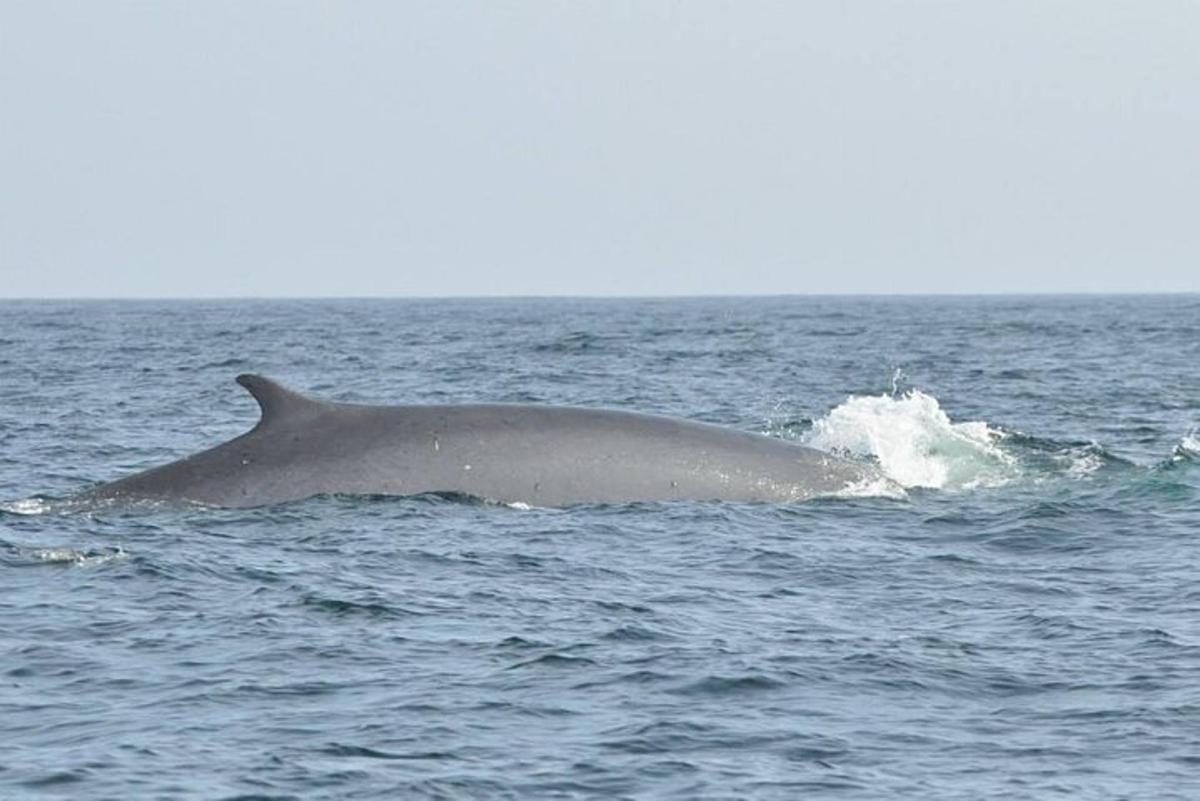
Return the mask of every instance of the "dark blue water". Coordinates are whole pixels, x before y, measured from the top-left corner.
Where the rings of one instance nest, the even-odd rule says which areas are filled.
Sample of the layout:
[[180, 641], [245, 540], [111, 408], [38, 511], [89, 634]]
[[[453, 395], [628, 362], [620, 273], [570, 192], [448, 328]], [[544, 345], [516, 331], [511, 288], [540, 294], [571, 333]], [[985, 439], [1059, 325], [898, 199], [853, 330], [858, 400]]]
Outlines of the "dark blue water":
[[[1198, 798], [1200, 789], [1200, 296], [1015, 298], [0, 303], [0, 690], [0, 798], [921, 798]], [[693, 503], [519, 509], [465, 499], [324, 497], [266, 509], [82, 508], [65, 501], [76, 490], [201, 449], [248, 429], [258, 410], [232, 378], [253, 370], [321, 397], [362, 402], [512, 401], [583, 404], [668, 413], [808, 442], [873, 460], [909, 488], [905, 498], [832, 499], [792, 505]]]

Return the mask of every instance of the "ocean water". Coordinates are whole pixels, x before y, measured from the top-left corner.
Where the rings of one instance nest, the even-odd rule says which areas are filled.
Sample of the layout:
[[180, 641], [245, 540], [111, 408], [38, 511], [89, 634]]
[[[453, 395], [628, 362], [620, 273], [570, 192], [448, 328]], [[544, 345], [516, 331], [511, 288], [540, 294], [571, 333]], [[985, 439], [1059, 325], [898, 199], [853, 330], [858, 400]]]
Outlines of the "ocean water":
[[[781, 799], [1200, 798], [1200, 296], [1153, 297], [765, 298], [658, 300], [0, 302], [0, 798], [396, 799], [565, 798]], [[875, 462], [906, 489], [905, 496], [828, 499], [796, 504], [671, 503], [523, 509], [463, 498], [328, 497], [241, 511], [155, 506], [90, 508], [69, 502], [73, 492], [214, 445], [251, 427], [258, 410], [232, 377], [257, 371], [322, 398], [378, 403], [506, 401], [592, 405], [672, 414], [788, 438]]]

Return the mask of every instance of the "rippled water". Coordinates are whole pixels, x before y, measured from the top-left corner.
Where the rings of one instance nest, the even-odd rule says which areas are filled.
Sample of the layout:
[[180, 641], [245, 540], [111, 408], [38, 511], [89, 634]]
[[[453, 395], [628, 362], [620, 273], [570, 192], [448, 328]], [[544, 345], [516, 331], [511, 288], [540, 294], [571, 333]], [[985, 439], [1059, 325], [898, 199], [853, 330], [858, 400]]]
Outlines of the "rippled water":
[[[1197, 798], [1200, 790], [1200, 297], [1004, 298], [0, 303], [0, 707], [0, 797], [161, 798], [923, 798]], [[361, 402], [519, 401], [595, 405], [673, 414], [794, 439], [875, 461], [908, 488], [906, 497], [827, 500], [791, 505], [688, 503], [518, 509], [467, 499], [329, 497], [246, 511], [159, 507], [81, 508], [67, 499], [84, 487], [181, 456], [245, 431], [258, 417], [255, 404], [231, 379], [253, 370], [322, 397]]]

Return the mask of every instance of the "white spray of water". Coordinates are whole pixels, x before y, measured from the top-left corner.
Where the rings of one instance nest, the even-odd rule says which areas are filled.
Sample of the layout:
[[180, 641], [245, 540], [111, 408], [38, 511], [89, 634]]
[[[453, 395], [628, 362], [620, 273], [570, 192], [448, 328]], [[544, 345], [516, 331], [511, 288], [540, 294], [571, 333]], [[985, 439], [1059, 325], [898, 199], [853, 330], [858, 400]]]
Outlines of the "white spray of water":
[[905, 488], [922, 487], [950, 489], [966, 489], [1003, 484], [1017, 477], [1018, 469], [1014, 459], [997, 445], [1004, 435], [983, 422], [952, 422], [934, 397], [915, 390], [900, 395], [852, 396], [816, 422], [804, 439], [807, 444], [828, 451], [874, 458], [887, 476]]
[[1179, 459], [1184, 458], [1200, 458], [1200, 427], [1193, 427], [1182, 439], [1175, 451], [1175, 458]]

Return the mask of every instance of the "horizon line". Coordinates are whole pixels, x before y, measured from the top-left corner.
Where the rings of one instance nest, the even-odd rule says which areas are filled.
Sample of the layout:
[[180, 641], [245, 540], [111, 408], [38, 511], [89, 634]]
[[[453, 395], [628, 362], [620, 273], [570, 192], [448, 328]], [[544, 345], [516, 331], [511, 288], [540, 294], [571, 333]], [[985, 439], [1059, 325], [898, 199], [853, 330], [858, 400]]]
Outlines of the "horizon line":
[[846, 292], [824, 292], [660, 294], [483, 294], [343, 295], [134, 295], [22, 296], [0, 297], [0, 302], [121, 302], [312, 301], [355, 300], [361, 301], [496, 300], [673, 300], [799, 298], [1000, 298], [1008, 297], [1047, 298], [1092, 297], [1159, 297], [1200, 295], [1200, 289], [1142, 291], [1131, 290], [1005, 291], [960, 292], [956, 291]]

